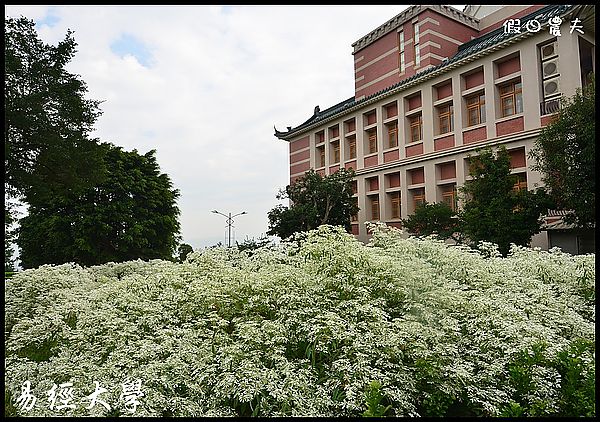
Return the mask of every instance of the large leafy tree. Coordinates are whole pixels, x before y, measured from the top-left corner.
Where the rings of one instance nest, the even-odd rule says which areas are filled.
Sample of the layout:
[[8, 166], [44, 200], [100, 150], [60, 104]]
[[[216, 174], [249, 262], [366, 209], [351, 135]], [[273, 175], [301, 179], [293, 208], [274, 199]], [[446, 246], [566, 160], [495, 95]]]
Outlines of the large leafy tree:
[[479, 151], [477, 157], [471, 157], [470, 173], [473, 180], [467, 180], [460, 189], [464, 203], [459, 215], [461, 222], [461, 232], [468, 242], [475, 246], [479, 241], [493, 242], [498, 245], [499, 250], [503, 255], [507, 255], [511, 242], [520, 245], [527, 245], [533, 235], [541, 231], [541, 216], [551, 204], [547, 194], [541, 187], [534, 191], [513, 189], [516, 181], [516, 176], [510, 174], [510, 156], [505, 147], [500, 147], [494, 152], [490, 147]]
[[68, 72], [65, 67], [75, 54], [76, 44], [70, 31], [66, 35], [65, 39], [54, 46], [46, 44], [38, 38], [34, 21], [22, 18], [5, 18], [5, 100], [4, 105], [5, 127], [5, 192], [12, 197], [25, 197], [26, 202], [42, 202], [56, 195], [82, 190], [99, 182], [104, 175], [102, 149], [97, 141], [88, 137], [95, 121], [100, 114], [98, 101], [86, 99], [87, 86], [78, 76]]
[[21, 261], [24, 268], [36, 267], [42, 264], [58, 264], [68, 262], [90, 265], [139, 259], [172, 259], [178, 245], [180, 225], [178, 221], [179, 211], [176, 202], [180, 192], [174, 189], [168, 175], [161, 173], [153, 150], [141, 156], [136, 150], [127, 152], [110, 144], [102, 144], [105, 151], [105, 163], [108, 174], [104, 182], [87, 189], [81, 194], [56, 196], [44, 203], [31, 204], [28, 215], [21, 220], [17, 243], [21, 249]]
[[290, 207], [279, 205], [268, 213], [269, 225], [268, 235], [276, 235], [284, 239], [297, 232], [314, 229], [323, 224], [344, 226], [346, 230], [350, 230], [351, 216], [357, 213], [359, 209], [353, 197], [352, 182], [355, 173], [351, 170], [342, 169], [328, 176], [322, 176], [311, 169], [305, 175], [289, 185], [277, 195], [278, 199], [289, 199], [291, 203]]
[[576, 95], [570, 99], [563, 99], [562, 107], [555, 120], [544, 128], [537, 139], [530, 154], [537, 162], [531, 167], [543, 173], [542, 180], [549, 189], [552, 196], [559, 209], [571, 211], [564, 219], [567, 223], [574, 223], [580, 227], [591, 227], [595, 222], [595, 82], [592, 78], [590, 83], [581, 90], [577, 90]]

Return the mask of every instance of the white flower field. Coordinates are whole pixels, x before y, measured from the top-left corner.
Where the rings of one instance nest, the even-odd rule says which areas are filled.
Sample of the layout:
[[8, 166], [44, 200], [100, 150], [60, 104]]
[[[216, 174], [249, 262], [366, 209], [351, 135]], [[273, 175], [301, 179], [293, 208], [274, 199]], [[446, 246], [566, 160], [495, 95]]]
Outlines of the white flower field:
[[[339, 228], [325, 226], [275, 246], [248, 251], [215, 247], [190, 254], [184, 264], [162, 261], [113, 263], [86, 268], [71, 264], [26, 269], [5, 282], [5, 404], [15, 416], [241, 416], [350, 416], [373, 415], [400, 416], [595, 416], [595, 255], [573, 256], [556, 251], [547, 252], [514, 246], [506, 259], [495, 254], [492, 246], [484, 253], [430, 239], [403, 239], [397, 230], [374, 224], [372, 242], [366, 246]], [[127, 405], [123, 384], [128, 379], [142, 381], [134, 407]], [[106, 389], [97, 397], [106, 404], [91, 405], [96, 384]], [[71, 389], [53, 397], [52, 393], [61, 385]]]

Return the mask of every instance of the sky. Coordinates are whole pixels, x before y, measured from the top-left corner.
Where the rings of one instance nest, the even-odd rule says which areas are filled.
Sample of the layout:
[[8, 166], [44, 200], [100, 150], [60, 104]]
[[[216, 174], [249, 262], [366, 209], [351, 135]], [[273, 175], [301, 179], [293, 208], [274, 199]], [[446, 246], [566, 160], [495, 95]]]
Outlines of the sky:
[[265, 5], [105, 6], [84, 5], [54, 6], [5, 5], [5, 17], [24, 16], [35, 21], [39, 36], [44, 42], [55, 45], [71, 30], [78, 45], [76, 54], [66, 69], [79, 76], [88, 86], [87, 98], [104, 101], [99, 107], [103, 113], [90, 136], [143, 154], [154, 148], [162, 172], [168, 174], [178, 191], [182, 242], [190, 244], [195, 250], [226, 241], [227, 227], [225, 217], [210, 212], [215, 209], [224, 214], [248, 213], [234, 218], [231, 242], [262, 237], [268, 230], [267, 212], [279, 204], [287, 205], [287, 200], [278, 200], [275, 195], [289, 183], [288, 142], [275, 138], [273, 126], [284, 132], [287, 126], [295, 127], [309, 118], [318, 104], [322, 110], [354, 96], [354, 70], [351, 44], [405, 9], [410, 5], [334, 6], [303, 5], [269, 6]]

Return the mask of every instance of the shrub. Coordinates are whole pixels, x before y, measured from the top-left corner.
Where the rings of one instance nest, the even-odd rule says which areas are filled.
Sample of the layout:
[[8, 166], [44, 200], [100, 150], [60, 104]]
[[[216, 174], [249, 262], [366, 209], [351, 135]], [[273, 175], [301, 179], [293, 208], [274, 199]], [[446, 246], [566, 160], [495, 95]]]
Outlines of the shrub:
[[[141, 380], [143, 394], [134, 416], [349, 416], [372, 415], [399, 416], [499, 416], [511, 413], [552, 416], [594, 416], [595, 264], [593, 255], [579, 256], [514, 247], [506, 258], [430, 239], [403, 239], [398, 230], [374, 224], [371, 244], [364, 245], [340, 228], [323, 226], [272, 247], [255, 249], [251, 253], [233, 248], [209, 248], [191, 253], [183, 264], [158, 260], [107, 264], [85, 268], [70, 263], [21, 271], [5, 282], [5, 396], [19, 415], [38, 416], [77, 415], [131, 415], [123, 402], [120, 388], [125, 379]], [[75, 410], [49, 410], [46, 391], [66, 381], [73, 382]], [[29, 381], [38, 403], [28, 412], [15, 405], [24, 381]], [[111, 406], [110, 412], [98, 405], [89, 410], [85, 397], [94, 391], [95, 381], [108, 390], [100, 397]]]

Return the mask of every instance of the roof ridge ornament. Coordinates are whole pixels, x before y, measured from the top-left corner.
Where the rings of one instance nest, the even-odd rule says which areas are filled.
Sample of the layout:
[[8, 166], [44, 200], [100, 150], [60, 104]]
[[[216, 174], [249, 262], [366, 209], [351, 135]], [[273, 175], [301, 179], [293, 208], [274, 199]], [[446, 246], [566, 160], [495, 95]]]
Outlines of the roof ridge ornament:
[[315, 105], [314, 111], [314, 115], [316, 115], [320, 112], [320, 108], [318, 104], [316, 107]]

